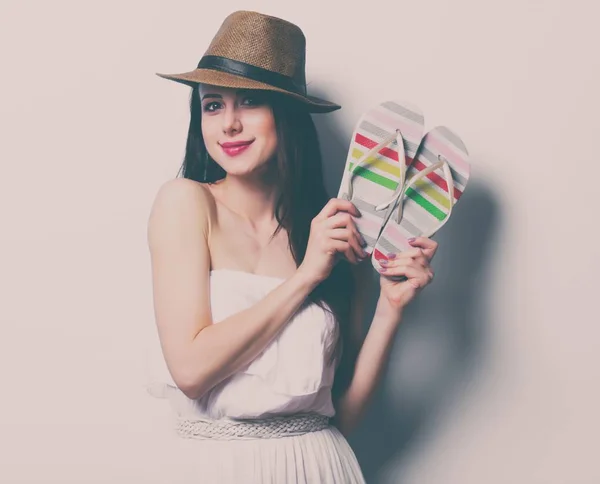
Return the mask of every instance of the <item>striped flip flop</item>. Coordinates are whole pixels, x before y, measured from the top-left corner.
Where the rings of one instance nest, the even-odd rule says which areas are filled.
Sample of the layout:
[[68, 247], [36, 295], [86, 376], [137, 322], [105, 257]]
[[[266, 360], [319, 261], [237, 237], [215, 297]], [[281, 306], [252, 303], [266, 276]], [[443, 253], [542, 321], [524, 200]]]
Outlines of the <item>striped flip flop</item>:
[[[412, 248], [407, 239], [414, 237], [431, 237], [449, 220], [453, 207], [460, 198], [466, 187], [470, 174], [467, 149], [461, 139], [447, 127], [438, 126], [427, 133], [420, 144], [415, 160], [407, 170], [404, 188], [399, 196], [390, 206], [389, 217], [380, 235], [372, 255], [372, 263], [375, 268], [379, 268], [378, 260], [387, 259], [390, 253], [398, 253]], [[449, 193], [454, 194], [450, 198]]]
[[412, 162], [424, 130], [424, 116], [419, 108], [406, 102], [394, 101], [386, 101], [372, 108], [363, 114], [356, 126], [353, 134], [339, 191], [338, 198], [349, 200], [361, 211], [361, 217], [353, 217], [358, 230], [368, 244], [363, 249], [371, 255], [388, 214], [391, 203], [396, 200], [403, 186], [407, 168]]

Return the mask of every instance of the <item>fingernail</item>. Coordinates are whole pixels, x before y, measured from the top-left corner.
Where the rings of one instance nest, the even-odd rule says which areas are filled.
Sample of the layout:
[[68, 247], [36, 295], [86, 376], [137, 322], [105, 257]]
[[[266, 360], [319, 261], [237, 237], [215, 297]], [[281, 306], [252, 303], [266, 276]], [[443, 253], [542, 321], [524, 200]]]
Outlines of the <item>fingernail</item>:
[[380, 270], [380, 272], [384, 272], [388, 269], [386, 267], [382, 267], [378, 270]]
[[414, 242], [416, 239], [415, 237], [411, 237], [413, 238], [409, 238], [408, 241], [410, 243]]
[[396, 254], [395, 253], [391, 253], [387, 255], [388, 259], [394, 259], [396, 258]]
[[385, 266], [387, 266], [389, 263], [389, 261], [385, 259], [380, 259], [379, 261], [380, 265]]
[[361, 236], [361, 244], [363, 247], [367, 245], [367, 243], [365, 239]]

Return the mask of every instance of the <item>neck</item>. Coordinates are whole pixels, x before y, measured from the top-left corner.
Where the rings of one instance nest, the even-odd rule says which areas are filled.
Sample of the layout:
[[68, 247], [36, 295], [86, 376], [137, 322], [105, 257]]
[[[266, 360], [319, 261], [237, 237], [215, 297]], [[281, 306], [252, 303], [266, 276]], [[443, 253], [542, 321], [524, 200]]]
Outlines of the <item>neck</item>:
[[254, 228], [269, 226], [276, 222], [275, 211], [276, 184], [273, 174], [262, 174], [261, 176], [245, 177], [241, 177], [229, 175], [220, 183], [220, 190], [227, 207], [245, 220]]

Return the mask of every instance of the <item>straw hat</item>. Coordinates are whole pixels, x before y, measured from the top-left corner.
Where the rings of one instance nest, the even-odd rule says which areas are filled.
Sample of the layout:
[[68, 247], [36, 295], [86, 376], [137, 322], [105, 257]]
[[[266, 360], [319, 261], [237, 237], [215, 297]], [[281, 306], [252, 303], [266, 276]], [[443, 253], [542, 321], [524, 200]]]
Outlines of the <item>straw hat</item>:
[[251, 11], [236, 11], [226, 18], [194, 71], [177, 74], [155, 74], [161, 77], [191, 86], [200, 83], [224, 87], [268, 90], [284, 93], [304, 103], [310, 112], [319, 113], [332, 112], [342, 106], [306, 94], [305, 53], [306, 40], [301, 28], [285, 20]]

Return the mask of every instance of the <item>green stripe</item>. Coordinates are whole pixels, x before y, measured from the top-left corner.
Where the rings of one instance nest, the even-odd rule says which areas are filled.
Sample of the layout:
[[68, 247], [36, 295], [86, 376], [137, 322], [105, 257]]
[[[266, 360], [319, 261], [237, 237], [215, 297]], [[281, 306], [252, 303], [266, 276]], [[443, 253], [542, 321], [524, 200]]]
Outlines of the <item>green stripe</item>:
[[[446, 218], [447, 214], [439, 209], [416, 191], [410, 187], [406, 191], [406, 196], [410, 198], [440, 221]], [[355, 175], [362, 177], [391, 190], [396, 190], [398, 183], [397, 181], [390, 180], [369, 170], [368, 167], [360, 167], [356, 170]], [[351, 162], [349, 170], [352, 170], [354, 163]]]
[[[361, 177], [369, 180], [379, 185], [392, 190], [396, 189], [398, 185], [398, 182], [389, 179], [385, 177], [371, 171], [366, 167], [360, 166], [354, 174]], [[350, 163], [349, 169], [352, 170], [354, 163]]]
[[430, 202], [413, 189], [409, 187], [406, 191], [406, 195], [434, 216], [440, 221], [446, 218], [447, 214], [440, 210]]

